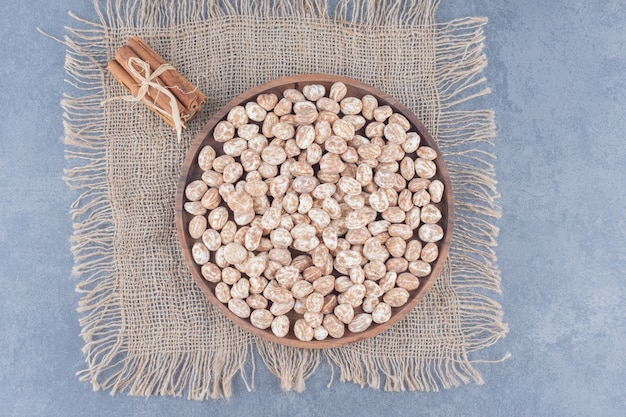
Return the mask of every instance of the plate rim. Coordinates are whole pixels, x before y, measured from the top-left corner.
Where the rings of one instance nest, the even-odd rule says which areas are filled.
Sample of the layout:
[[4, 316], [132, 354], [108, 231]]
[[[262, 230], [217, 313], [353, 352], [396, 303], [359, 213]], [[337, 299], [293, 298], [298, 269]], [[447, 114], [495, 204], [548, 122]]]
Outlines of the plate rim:
[[[294, 347], [315, 349], [339, 347], [358, 342], [380, 334], [401, 320], [420, 303], [437, 280], [447, 261], [454, 230], [454, 203], [453, 190], [446, 162], [437, 143], [421, 120], [406, 106], [389, 94], [373, 86], [351, 78], [329, 74], [299, 74], [273, 79], [251, 88], [233, 98], [212, 115], [194, 138], [193, 142], [187, 150], [179, 178], [175, 196], [175, 220], [179, 244], [186, 264], [196, 283], [214, 306], [235, 324], [247, 331], [268, 341]], [[424, 283], [420, 280], [418, 291], [405, 305], [396, 309], [388, 322], [369, 327], [364, 333], [350, 333], [347, 328], [344, 336], [336, 339], [329, 337], [321, 342], [314, 339], [308, 342], [289, 337], [280, 338], [274, 335], [269, 328], [264, 330], [254, 327], [249, 320], [240, 318], [228, 309], [227, 305], [218, 300], [212, 290], [209, 282], [202, 277], [199, 266], [194, 262], [190, 250], [186, 250], [188, 237], [184, 222], [185, 212], [183, 208], [185, 200], [184, 191], [188, 181], [190, 169], [202, 147], [217, 123], [223, 120], [233, 106], [240, 105], [273, 88], [286, 89], [292, 87], [284, 87], [292, 84], [301, 91], [301, 86], [317, 83], [343, 82], [349, 88], [362, 90], [375, 96], [379, 102], [388, 105], [407, 118], [425, 143], [434, 149], [438, 156], [435, 161], [439, 178], [444, 184], [444, 197], [446, 201], [445, 237], [438, 243], [439, 255], [431, 272]], [[291, 322], [290, 335], [293, 328]]]

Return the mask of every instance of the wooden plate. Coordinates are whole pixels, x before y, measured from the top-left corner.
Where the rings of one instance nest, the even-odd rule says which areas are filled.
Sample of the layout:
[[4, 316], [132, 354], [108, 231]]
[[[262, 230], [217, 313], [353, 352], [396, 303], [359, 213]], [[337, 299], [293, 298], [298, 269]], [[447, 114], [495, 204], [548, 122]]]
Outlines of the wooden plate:
[[[419, 119], [404, 106], [389, 95], [368, 85], [348, 78], [330, 75], [316, 74], [309, 74], [282, 78], [254, 87], [232, 100], [212, 117], [198, 134], [188, 152], [182, 168], [176, 196], [176, 223], [183, 254], [194, 279], [213, 305], [235, 323], [246, 330], [267, 340], [286, 345], [304, 348], [325, 348], [336, 347], [363, 340], [382, 332], [395, 324], [420, 302], [438, 277], [447, 256], [452, 236], [453, 216], [453, 202], [452, 189], [446, 165], [435, 141]], [[445, 189], [442, 201], [436, 205], [442, 213], [442, 219], [437, 223], [444, 229], [444, 238], [438, 242], [439, 256], [431, 265], [432, 271], [428, 276], [421, 278], [419, 288], [411, 292], [409, 300], [404, 306], [392, 309], [392, 317], [388, 322], [381, 324], [374, 323], [363, 333], [351, 333], [346, 326], [345, 335], [339, 339], [327, 338], [321, 341], [314, 340], [307, 342], [297, 339], [293, 333], [293, 322], [302, 316], [292, 311], [288, 314], [291, 322], [291, 330], [285, 338], [276, 337], [270, 329], [262, 330], [253, 326], [248, 319], [239, 318], [217, 299], [214, 292], [215, 284], [207, 281], [202, 276], [200, 266], [195, 263], [192, 256], [191, 248], [196, 240], [189, 236], [188, 225], [192, 216], [183, 209], [185, 198], [185, 188], [188, 183], [201, 178], [202, 171], [197, 163], [198, 154], [205, 145], [211, 145], [216, 151], [218, 156], [223, 154], [222, 144], [215, 141], [212, 136], [213, 129], [218, 122], [225, 119], [230, 109], [256, 99], [260, 93], [275, 93], [280, 98], [284, 90], [294, 88], [301, 91], [305, 85], [318, 84], [325, 86], [328, 93], [331, 85], [338, 81], [343, 82], [347, 87], [347, 96], [362, 97], [367, 94], [373, 95], [378, 99], [379, 105], [388, 105], [397, 113], [404, 115], [410, 122], [412, 131], [417, 132], [421, 137], [421, 143], [433, 148], [439, 154], [436, 159], [437, 175], [432, 179], [438, 179], [444, 184]], [[362, 312], [358, 306], [354, 314]], [[413, 239], [418, 239], [416, 232]], [[294, 250], [294, 257], [299, 254]]]

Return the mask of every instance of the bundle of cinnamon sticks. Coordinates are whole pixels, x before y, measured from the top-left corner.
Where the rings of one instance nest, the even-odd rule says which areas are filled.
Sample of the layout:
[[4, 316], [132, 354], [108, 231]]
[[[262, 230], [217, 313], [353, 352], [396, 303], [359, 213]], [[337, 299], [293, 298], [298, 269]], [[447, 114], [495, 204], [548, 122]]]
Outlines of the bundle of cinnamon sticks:
[[180, 128], [186, 128], [186, 123], [192, 119], [200, 112], [207, 97], [196, 87], [170, 65], [139, 37], [132, 37], [116, 53], [114, 59], [109, 62], [107, 68], [117, 80], [129, 90], [131, 94], [160, 116], [171, 127], [178, 130], [180, 136]]

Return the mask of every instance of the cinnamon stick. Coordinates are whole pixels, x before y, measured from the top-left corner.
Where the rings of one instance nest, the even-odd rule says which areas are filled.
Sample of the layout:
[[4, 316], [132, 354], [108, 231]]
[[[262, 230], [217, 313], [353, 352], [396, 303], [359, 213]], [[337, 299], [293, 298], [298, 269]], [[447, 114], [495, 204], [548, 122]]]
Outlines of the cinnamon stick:
[[[173, 114], [174, 109], [172, 107], [170, 103], [170, 98], [160, 92], [152, 87], [148, 87], [148, 94], [152, 99], [157, 107], [162, 109], [169, 114]], [[139, 58], [132, 49], [126, 45], [123, 45], [117, 52], [115, 56], [116, 61], [123, 67], [132, 78], [134, 78], [131, 74], [129, 63], [130, 58]], [[179, 109], [178, 111], [182, 110], [184, 106], [179, 101], [177, 103]], [[141, 80], [135, 79], [135, 83], [140, 83]], [[158, 82], [158, 79], [153, 81]], [[139, 70], [136, 67], [135, 70]]]
[[[165, 121], [170, 126], [177, 130], [180, 138], [180, 128], [186, 128], [186, 122], [192, 119], [200, 112], [207, 97], [146, 44], [140, 37], [135, 37], [128, 40], [116, 53], [114, 59], [108, 65], [109, 70], [115, 78], [131, 92], [133, 96], [138, 98]], [[148, 77], [147, 71], [151, 73], [151, 77]]]
[[[185, 78], [178, 71], [167, 71], [160, 75], [160, 77], [164, 84], [168, 86], [179, 101], [183, 104], [185, 108], [191, 111], [197, 110], [203, 105], [206, 100], [206, 96], [195, 86]], [[134, 37], [128, 40], [127, 44], [137, 55], [141, 59], [149, 63], [151, 70], [154, 71], [161, 65], [167, 62], [151, 48], [139, 37]]]
[[[136, 81], [122, 66], [117, 60], [113, 60], [108, 63], [107, 68], [118, 82], [119, 82], [131, 92], [133, 96], [137, 96], [140, 86]], [[175, 128], [174, 120], [159, 112], [156, 112], [170, 127]], [[147, 94], [140, 100], [145, 104], [149, 106], [156, 105], [152, 99]]]

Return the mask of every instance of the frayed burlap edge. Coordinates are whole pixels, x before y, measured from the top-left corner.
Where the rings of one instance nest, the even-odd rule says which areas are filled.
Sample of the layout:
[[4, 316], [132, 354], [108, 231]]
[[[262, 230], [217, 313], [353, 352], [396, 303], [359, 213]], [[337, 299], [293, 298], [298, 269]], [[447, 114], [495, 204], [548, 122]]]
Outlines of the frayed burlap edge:
[[[439, 363], [422, 359], [398, 361], [357, 357], [328, 352], [302, 350], [298, 355], [282, 346], [257, 343], [259, 353], [270, 370], [279, 377], [285, 390], [303, 391], [306, 379], [315, 371], [323, 353], [331, 367], [339, 367], [341, 381], [352, 381], [363, 386], [380, 387], [380, 374], [386, 377], [384, 389], [393, 391], [408, 390], [430, 391], [470, 382], [482, 383], [482, 379], [467, 355], [491, 345], [507, 333], [507, 325], [502, 322], [502, 307], [484, 293], [490, 291], [500, 292], [500, 274], [496, 264], [495, 246], [498, 229], [491, 223], [500, 216], [493, 163], [494, 155], [484, 148], [493, 146], [495, 134], [494, 113], [488, 110], [458, 110], [471, 100], [490, 92], [481, 74], [486, 64], [483, 48], [485, 19], [471, 18], [435, 25], [434, 18], [437, 2], [421, 2], [403, 7], [397, 2], [357, 2], [341, 0], [332, 15], [348, 24], [397, 25], [431, 24], [435, 26], [436, 76], [440, 100], [439, 118], [429, 125], [446, 158], [455, 191], [456, 207], [455, 237], [446, 270], [454, 270], [454, 282], [465, 340], [465, 354]], [[68, 29], [66, 70], [70, 77], [68, 81], [85, 94], [64, 98], [66, 155], [72, 162], [65, 175], [69, 186], [82, 192], [71, 208], [74, 227], [72, 251], [75, 257], [74, 273], [82, 279], [76, 290], [82, 294], [79, 306], [87, 369], [79, 373], [80, 380], [91, 382], [94, 390], [126, 391], [132, 395], [186, 395], [191, 399], [230, 397], [232, 378], [239, 372], [249, 388], [244, 368], [254, 358], [249, 345], [237, 351], [147, 355], [129, 358], [122, 337], [124, 322], [122, 309], [117, 298], [113, 246], [114, 228], [108, 191], [102, 102], [106, 80], [102, 63], [106, 62], [107, 52], [103, 39], [108, 27], [159, 24], [165, 19], [169, 25], [226, 16], [231, 14], [287, 16], [296, 15], [326, 19], [331, 14], [324, 1], [296, 1], [259, 2], [255, 9], [246, 1], [210, 2], [197, 9], [170, 4], [170, 10], [159, 10], [159, 2], [130, 3], [135, 9], [127, 9], [119, 3], [96, 6], [102, 23], [88, 22], [78, 18], [84, 29]]]

